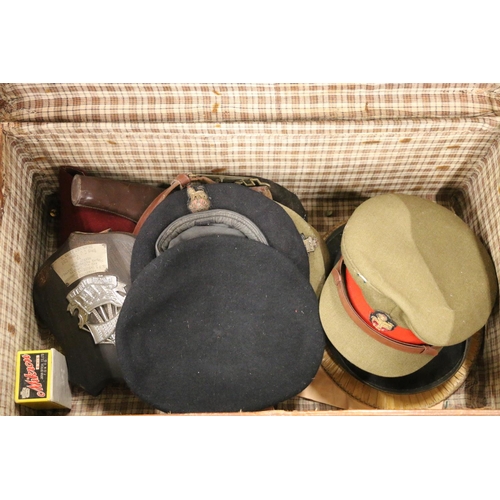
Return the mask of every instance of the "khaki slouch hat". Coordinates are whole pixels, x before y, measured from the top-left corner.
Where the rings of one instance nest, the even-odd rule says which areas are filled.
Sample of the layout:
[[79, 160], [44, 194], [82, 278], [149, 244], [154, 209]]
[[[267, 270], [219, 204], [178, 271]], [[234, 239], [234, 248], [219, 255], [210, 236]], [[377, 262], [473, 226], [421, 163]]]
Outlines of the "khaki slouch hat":
[[469, 227], [457, 216], [447, 209], [433, 202], [416, 196], [401, 194], [385, 194], [367, 200], [356, 209], [344, 228], [341, 244], [342, 258], [327, 278], [320, 297], [320, 315], [325, 332], [332, 344], [352, 364], [370, 373], [385, 377], [399, 377], [415, 372], [430, 362], [442, 347], [458, 344], [469, 338], [486, 324], [497, 295], [497, 281], [493, 263], [486, 249]]

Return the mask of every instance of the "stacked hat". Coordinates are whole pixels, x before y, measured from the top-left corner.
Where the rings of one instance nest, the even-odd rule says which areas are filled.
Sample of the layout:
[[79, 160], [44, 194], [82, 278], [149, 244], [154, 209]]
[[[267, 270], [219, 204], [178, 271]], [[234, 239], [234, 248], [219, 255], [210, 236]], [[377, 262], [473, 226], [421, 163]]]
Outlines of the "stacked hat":
[[[387, 398], [377, 391], [403, 396], [401, 400], [414, 406], [432, 406], [456, 390], [467, 374], [480, 346], [482, 328], [487, 321], [497, 295], [497, 284], [494, 266], [484, 246], [465, 223], [449, 210], [435, 203], [416, 196], [397, 194], [388, 194], [372, 198], [364, 202], [356, 209], [346, 225], [336, 230], [327, 240], [334, 267], [324, 285], [320, 300], [321, 319], [328, 339], [323, 366], [341, 388], [353, 387], [352, 380], [358, 381], [355, 397], [374, 407], [382, 407]], [[418, 394], [418, 400], [406, 395]]]
[[[85, 171], [80, 168], [68, 166], [63, 166], [59, 168], [58, 178], [59, 182], [59, 189], [57, 193], [57, 202], [52, 214], [57, 222], [57, 234], [58, 246], [61, 246], [73, 232], [97, 233], [108, 230], [132, 233], [136, 223], [116, 213], [112, 213], [108, 211], [97, 210], [89, 206], [75, 206], [72, 202], [72, 185], [74, 180], [79, 177], [83, 176], [87, 177]], [[104, 196], [109, 196], [109, 188]], [[94, 200], [98, 197], [94, 195]]]
[[[262, 232], [270, 246], [277, 249], [291, 260], [305, 276], [309, 277], [309, 266], [307, 253], [302, 240], [293, 222], [278, 204], [256, 192], [237, 184], [222, 183], [216, 184], [200, 185], [173, 192], [161, 203], [153, 211], [142, 226], [134, 247], [131, 265], [131, 276], [133, 281], [144, 267], [157, 256], [156, 243], [161, 234], [168, 230], [169, 225], [183, 217], [208, 210], [226, 210], [238, 214], [256, 225]], [[208, 224], [196, 224], [206, 228]]]
[[59, 248], [45, 261], [36, 274], [33, 287], [33, 297], [35, 310], [38, 318], [53, 334], [64, 352], [67, 361], [70, 382], [81, 387], [93, 396], [97, 396], [110, 383], [123, 381], [115, 346], [115, 328], [125, 296], [130, 287], [130, 260], [135, 237], [129, 233], [113, 232], [94, 234], [73, 232]]
[[118, 356], [125, 381], [136, 395], [159, 410], [176, 413], [252, 411], [263, 409], [296, 395], [312, 381], [321, 363], [325, 342], [318, 307], [318, 299], [310, 280], [314, 277], [321, 287], [321, 272], [310, 273], [310, 258], [305, 242], [310, 235], [303, 236], [290, 216], [278, 203], [240, 185], [239, 184], [189, 185], [187, 189], [173, 192], [153, 210], [140, 229], [133, 249], [131, 266], [132, 286], [124, 302], [117, 326], [116, 340]]
[[317, 296], [319, 297], [326, 278], [326, 275], [331, 266], [331, 257], [326, 242], [316, 229], [307, 222], [296, 212], [290, 208], [280, 204], [293, 222], [303, 241], [307, 252], [309, 263], [309, 281]]

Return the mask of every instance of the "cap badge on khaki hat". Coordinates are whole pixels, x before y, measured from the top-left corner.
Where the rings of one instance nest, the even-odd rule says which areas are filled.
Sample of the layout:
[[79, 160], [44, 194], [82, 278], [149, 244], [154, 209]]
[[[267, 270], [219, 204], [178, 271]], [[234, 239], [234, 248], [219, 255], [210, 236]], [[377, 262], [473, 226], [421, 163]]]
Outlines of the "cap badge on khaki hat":
[[418, 354], [424, 353], [433, 356], [439, 352], [439, 348], [426, 344], [413, 334], [411, 330], [398, 326], [388, 313], [371, 308], [363, 296], [362, 291], [343, 264], [345, 264], [342, 257], [332, 270], [340, 300], [346, 312], [357, 326], [367, 334], [378, 341], [400, 351]]
[[[355, 210], [344, 229], [341, 241], [342, 258], [326, 280], [320, 299], [320, 313], [326, 334], [339, 353], [354, 365], [369, 373], [386, 377], [399, 377], [415, 372], [430, 362], [443, 346], [455, 345], [469, 338], [486, 324], [497, 295], [497, 281], [493, 263], [485, 247], [465, 222], [449, 210], [432, 201], [417, 196], [402, 194], [387, 194], [374, 197], [364, 202]], [[376, 228], [389, 228], [382, 239]]]
[[325, 241], [315, 228], [305, 221], [301, 216], [291, 209], [283, 205], [278, 203], [292, 220], [295, 225], [297, 230], [301, 237], [309, 259], [309, 275], [310, 283], [319, 298], [326, 277], [327, 271], [330, 267], [330, 255]]

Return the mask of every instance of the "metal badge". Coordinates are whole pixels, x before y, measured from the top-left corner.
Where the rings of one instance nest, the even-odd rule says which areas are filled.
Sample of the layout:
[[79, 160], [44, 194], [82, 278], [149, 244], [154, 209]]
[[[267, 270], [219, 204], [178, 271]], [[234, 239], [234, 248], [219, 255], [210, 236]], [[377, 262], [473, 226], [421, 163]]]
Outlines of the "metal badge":
[[312, 236], [306, 237], [302, 232], [301, 235], [304, 245], [306, 249], [307, 253], [311, 253], [315, 251], [319, 244], [317, 238]]
[[79, 328], [92, 334], [95, 344], [115, 344], [115, 329], [119, 314], [126, 296], [125, 284], [119, 281], [116, 276], [108, 275], [101, 275], [99, 276], [91, 276], [83, 279], [66, 297], [69, 303], [67, 310], [73, 315], [78, 311], [79, 324]]

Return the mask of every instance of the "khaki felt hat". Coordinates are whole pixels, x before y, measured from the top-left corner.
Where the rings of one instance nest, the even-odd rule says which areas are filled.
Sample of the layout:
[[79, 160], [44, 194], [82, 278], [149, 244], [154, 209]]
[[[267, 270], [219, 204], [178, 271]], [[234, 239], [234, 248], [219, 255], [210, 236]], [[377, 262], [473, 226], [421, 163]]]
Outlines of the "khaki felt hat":
[[342, 258], [326, 280], [320, 298], [320, 314], [325, 333], [337, 351], [352, 364], [369, 373], [385, 377], [400, 377], [415, 372], [434, 359], [441, 347], [455, 345], [471, 337], [486, 324], [497, 295], [497, 281], [493, 263], [484, 246], [466, 224], [449, 210], [433, 202], [416, 196], [400, 194], [385, 194], [367, 200], [356, 209], [344, 228], [341, 243]]
[[[443, 347], [433, 360], [415, 372], [402, 377], [382, 377], [365, 372], [348, 361], [339, 353], [328, 339], [322, 362], [322, 367], [311, 384], [300, 395], [305, 398], [347, 409], [374, 408], [396, 410], [420, 409], [442, 407], [444, 401], [460, 388], [467, 378], [480, 352], [484, 335], [484, 328], [460, 344]], [[334, 266], [341, 257], [341, 240], [345, 222], [332, 230], [325, 241]]]
[[325, 241], [315, 228], [308, 223], [298, 214], [293, 210], [286, 206], [279, 204], [291, 218], [303, 240], [308, 255], [309, 263], [309, 277], [310, 283], [318, 297], [319, 297], [326, 278], [327, 271], [331, 266], [330, 254]]

